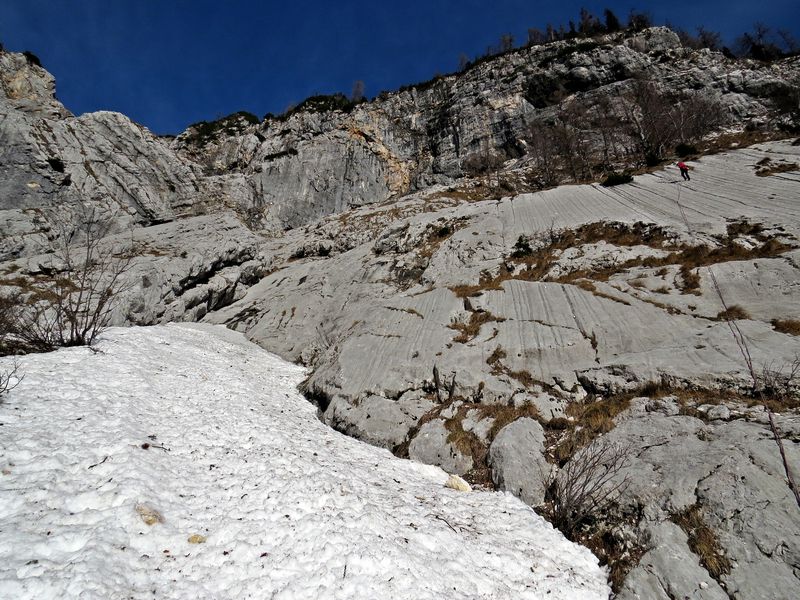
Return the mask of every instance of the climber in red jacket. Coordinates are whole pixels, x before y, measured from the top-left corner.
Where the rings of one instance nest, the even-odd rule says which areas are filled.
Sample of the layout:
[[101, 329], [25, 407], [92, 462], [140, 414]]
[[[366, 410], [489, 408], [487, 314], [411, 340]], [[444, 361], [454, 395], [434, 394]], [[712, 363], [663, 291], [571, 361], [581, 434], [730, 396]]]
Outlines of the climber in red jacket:
[[690, 181], [689, 171], [689, 167], [684, 163], [682, 162], [678, 162], [677, 165], [680, 170], [682, 176], [684, 180], [689, 181]]

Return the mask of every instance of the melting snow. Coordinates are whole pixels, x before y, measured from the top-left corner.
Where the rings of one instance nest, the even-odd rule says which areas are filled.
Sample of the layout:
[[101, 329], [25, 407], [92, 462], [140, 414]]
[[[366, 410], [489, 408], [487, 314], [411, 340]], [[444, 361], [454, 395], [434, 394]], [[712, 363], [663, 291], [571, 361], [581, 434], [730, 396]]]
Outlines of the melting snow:
[[219, 327], [170, 325], [166, 327], [111, 329], [95, 352], [79, 347], [21, 359], [24, 382], [6, 397], [0, 411], [0, 598], [247, 598], [306, 599], [384, 598], [591, 599], [608, 597], [605, 574], [589, 551], [569, 542], [530, 509], [508, 494], [454, 491], [443, 486], [448, 476], [440, 469], [410, 462], [332, 431], [317, 420], [314, 408], [295, 389], [304, 372]]

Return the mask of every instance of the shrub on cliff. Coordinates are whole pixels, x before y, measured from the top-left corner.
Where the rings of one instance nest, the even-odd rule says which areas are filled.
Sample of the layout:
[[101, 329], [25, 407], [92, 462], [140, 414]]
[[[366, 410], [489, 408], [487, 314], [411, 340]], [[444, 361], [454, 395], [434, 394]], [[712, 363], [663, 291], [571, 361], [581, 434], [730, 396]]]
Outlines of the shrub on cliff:
[[612, 187], [618, 185], [629, 183], [633, 182], [633, 177], [628, 173], [611, 172], [605, 179], [601, 184], [604, 187]]
[[235, 135], [240, 132], [243, 126], [257, 124], [260, 122], [257, 116], [245, 111], [240, 111], [213, 121], [201, 121], [188, 126], [191, 131], [188, 137], [190, 141], [198, 145], [202, 146], [206, 144], [219, 134]]
[[44, 273], [32, 279], [17, 278], [13, 283], [18, 289], [10, 294], [5, 294], [0, 302], [0, 346], [6, 353], [25, 351], [48, 351], [58, 347], [92, 345], [100, 334], [108, 327], [121, 294], [130, 287], [124, 276], [131, 266], [132, 256], [128, 251], [101, 241], [110, 231], [110, 222], [99, 218], [95, 210], [84, 213], [77, 227], [71, 228], [62, 225], [58, 241], [59, 247], [51, 264], [42, 269]]
[[23, 54], [29, 64], [37, 66], [41, 68], [42, 64], [40, 60], [36, 55], [29, 51], [24, 51]]

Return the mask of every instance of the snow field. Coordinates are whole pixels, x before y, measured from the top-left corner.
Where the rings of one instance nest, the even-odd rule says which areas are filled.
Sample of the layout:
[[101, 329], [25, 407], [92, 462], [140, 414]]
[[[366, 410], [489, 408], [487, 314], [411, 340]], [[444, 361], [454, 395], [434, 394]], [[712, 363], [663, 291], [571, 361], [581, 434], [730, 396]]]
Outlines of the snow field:
[[[454, 491], [443, 486], [448, 476], [440, 469], [398, 459], [384, 451], [334, 432], [317, 420], [315, 408], [295, 390], [305, 373], [221, 327], [174, 325], [109, 330], [98, 345], [99, 352], [76, 347], [20, 360], [25, 379], [0, 406], [0, 599], [120, 598], [429, 599], [451, 598], [583, 600], [609, 597], [605, 574], [589, 551], [572, 543], [510, 494]], [[189, 543], [196, 534], [205, 543]], [[149, 510], [154, 525], [144, 523]]]

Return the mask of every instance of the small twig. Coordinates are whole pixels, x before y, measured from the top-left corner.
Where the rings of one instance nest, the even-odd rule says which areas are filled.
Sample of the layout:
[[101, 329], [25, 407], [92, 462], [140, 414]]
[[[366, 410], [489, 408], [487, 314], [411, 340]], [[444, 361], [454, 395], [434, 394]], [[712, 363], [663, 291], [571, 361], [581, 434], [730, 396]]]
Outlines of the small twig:
[[800, 492], [788, 463], [782, 438], [780, 437], [778, 429], [774, 422], [773, 413], [764, 402], [764, 406], [767, 411], [770, 427], [779, 450], [790, 489], [791, 489], [795, 497], [798, 507], [800, 507]]
[[436, 397], [437, 403], [441, 403], [440, 386], [440, 378], [438, 369], [435, 363], [433, 369], [433, 375]]
[[99, 462], [89, 466], [88, 469], [91, 469], [104, 463], [108, 460], [109, 456], [105, 456], [102, 461]]
[[456, 533], [459, 533], [445, 518], [439, 515], [433, 514], [430, 515], [437, 519], [446, 523], [450, 529]]
[[451, 403], [454, 395], [456, 383], [456, 373], [454, 373], [452, 379], [451, 383], [449, 387], [448, 396], [448, 404]]
[[[18, 360], [14, 359], [11, 370], [7, 372], [0, 372], [0, 396], [12, 390], [21, 383], [25, 376], [23, 375], [17, 375], [19, 368]], [[13, 384], [11, 380], [15, 380]]]
[[156, 448], [164, 450], [166, 452], [170, 451], [170, 449], [161, 445], [152, 444], [147, 442], [146, 442], [140, 445], [140, 447], [145, 450], [147, 450], [150, 448]]

